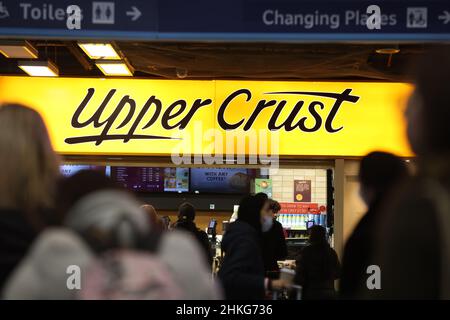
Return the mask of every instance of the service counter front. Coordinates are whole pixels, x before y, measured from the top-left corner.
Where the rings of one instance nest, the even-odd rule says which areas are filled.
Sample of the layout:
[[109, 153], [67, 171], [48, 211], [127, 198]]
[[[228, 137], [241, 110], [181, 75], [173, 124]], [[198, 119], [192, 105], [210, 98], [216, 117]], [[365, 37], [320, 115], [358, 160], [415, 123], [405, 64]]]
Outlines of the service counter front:
[[[268, 192], [284, 206], [279, 218], [288, 231], [288, 236], [294, 243], [301, 242], [308, 223], [333, 225], [339, 252], [343, 242], [345, 184], [344, 161], [354, 161], [374, 150], [388, 151], [406, 158], [413, 156], [406, 139], [403, 111], [406, 100], [412, 89], [411, 85], [402, 83], [368, 82], [261, 81], [108, 79], [13, 77], [2, 76], [0, 80], [0, 102], [12, 102], [25, 104], [37, 110], [45, 120], [54, 148], [67, 164], [87, 164], [98, 166], [161, 167], [165, 183], [152, 185], [148, 191], [135, 190], [142, 201], [154, 204], [160, 214], [169, 216], [174, 222], [177, 205], [187, 200], [198, 206], [197, 223], [204, 230], [212, 218], [216, 219], [221, 230], [221, 222], [229, 219], [242, 194], [257, 191]], [[245, 192], [225, 193], [214, 191], [214, 185], [196, 193], [192, 173], [188, 180], [178, 185], [179, 172], [175, 168], [206, 168], [213, 171], [220, 168], [251, 169], [258, 170], [260, 174], [249, 181], [244, 171], [233, 173], [233, 184], [251, 186]], [[216, 173], [217, 177], [211, 181], [219, 184], [229, 178]], [[187, 189], [174, 193], [173, 186]], [[200, 176], [206, 172], [195, 171]]]

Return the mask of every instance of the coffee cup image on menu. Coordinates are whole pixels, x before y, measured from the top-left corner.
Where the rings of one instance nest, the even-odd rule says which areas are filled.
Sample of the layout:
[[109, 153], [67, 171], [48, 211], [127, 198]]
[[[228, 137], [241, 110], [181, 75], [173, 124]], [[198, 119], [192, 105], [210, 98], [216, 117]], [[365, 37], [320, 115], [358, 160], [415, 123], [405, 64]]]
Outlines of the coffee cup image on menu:
[[231, 188], [240, 190], [245, 189], [248, 185], [250, 181], [250, 177], [246, 174], [241, 172], [238, 172], [232, 175], [228, 181], [228, 183]]

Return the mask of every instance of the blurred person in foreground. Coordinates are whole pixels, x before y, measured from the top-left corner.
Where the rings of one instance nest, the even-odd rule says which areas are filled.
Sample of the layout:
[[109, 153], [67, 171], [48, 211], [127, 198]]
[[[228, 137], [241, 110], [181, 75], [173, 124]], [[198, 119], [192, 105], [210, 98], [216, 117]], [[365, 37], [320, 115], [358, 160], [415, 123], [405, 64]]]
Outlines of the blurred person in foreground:
[[[96, 171], [81, 171], [62, 182], [59, 208], [68, 210], [62, 215], [62, 223], [65, 227], [47, 229], [38, 237], [27, 255], [12, 274], [5, 287], [3, 297], [7, 299], [189, 299], [220, 299], [220, 291], [207, 269], [201, 261], [201, 252], [196, 243], [184, 235], [177, 232], [163, 233], [155, 232], [146, 214], [135, 197], [127, 191], [119, 188], [107, 177]], [[77, 267], [81, 280], [76, 278]], [[79, 289], [70, 291], [69, 285]], [[76, 269], [67, 269], [74, 265]]]
[[381, 288], [372, 290], [370, 297], [385, 299], [450, 299], [450, 128], [449, 123], [450, 115], [450, 49], [441, 46], [437, 51], [424, 53], [422, 61], [417, 61], [417, 67], [414, 92], [410, 98], [406, 109], [407, 133], [410, 144], [417, 157], [417, 174], [398, 187], [386, 207], [384, 217], [379, 226], [377, 244], [376, 261], [381, 273], [380, 282]]
[[263, 230], [262, 237], [263, 257], [265, 272], [273, 274], [277, 273], [279, 269], [277, 261], [286, 259], [287, 255], [287, 247], [285, 238], [285, 234], [281, 223], [276, 220], [277, 213], [281, 210], [281, 205], [276, 201], [270, 198], [269, 203], [269, 210], [272, 215], [267, 217], [267, 226], [268, 230]]
[[191, 234], [196, 240], [200, 246], [203, 250], [208, 266], [212, 267], [213, 256], [211, 247], [208, 236], [205, 231], [199, 229], [195, 223], [196, 211], [195, 207], [191, 204], [187, 202], [183, 202], [179, 207], [178, 212], [178, 220], [174, 224], [173, 229], [185, 231]]
[[0, 106], [0, 241], [0, 290], [12, 271], [21, 260], [40, 231], [53, 221], [54, 198], [59, 172], [58, 159], [52, 148], [45, 124], [39, 114], [30, 108], [16, 104], [6, 104]]
[[314, 225], [309, 230], [309, 245], [303, 248], [300, 257], [296, 263], [296, 273], [294, 282], [303, 287], [302, 295], [302, 299], [307, 300], [331, 300], [336, 298], [336, 293], [334, 285], [334, 281], [340, 278], [340, 265], [338, 257], [333, 248], [331, 248], [327, 240], [326, 229], [319, 225]]
[[264, 266], [262, 255], [262, 241], [263, 221], [272, 216], [269, 210], [269, 204], [266, 197], [257, 195], [253, 196], [246, 196], [240, 202], [237, 216], [237, 220], [229, 225], [222, 241], [222, 249], [225, 254], [223, 262], [218, 274], [222, 282], [227, 299], [250, 299], [259, 300], [264, 299], [267, 291], [282, 289], [287, 285], [283, 280], [273, 280], [265, 277]]
[[405, 161], [392, 154], [383, 152], [372, 152], [364, 157], [361, 161], [359, 171], [360, 195], [369, 209], [359, 222], [348, 239], [345, 246], [342, 262], [342, 271], [339, 290], [340, 297], [346, 299], [357, 299], [361, 297], [361, 293], [368, 289], [366, 284], [367, 278], [367, 269], [369, 265], [377, 264], [373, 260], [374, 249], [376, 245], [375, 240], [377, 229], [377, 222], [384, 218], [379, 208], [382, 204], [389, 196], [397, 184], [408, 176], [408, 169]]

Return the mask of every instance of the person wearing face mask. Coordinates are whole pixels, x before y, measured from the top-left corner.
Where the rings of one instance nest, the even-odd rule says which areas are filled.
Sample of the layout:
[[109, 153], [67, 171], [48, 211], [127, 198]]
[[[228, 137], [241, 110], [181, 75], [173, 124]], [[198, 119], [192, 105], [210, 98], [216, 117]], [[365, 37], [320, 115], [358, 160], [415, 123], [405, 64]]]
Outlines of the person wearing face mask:
[[270, 223], [265, 222], [265, 216], [269, 215], [269, 204], [266, 197], [259, 195], [247, 196], [242, 199], [239, 205], [237, 220], [229, 225], [222, 241], [222, 250], [225, 254], [223, 262], [218, 274], [224, 288], [226, 299], [245, 299], [260, 300], [265, 298], [267, 291], [283, 289], [288, 284], [283, 280], [272, 280], [265, 277], [264, 266], [262, 255], [262, 231], [269, 226]]
[[284, 231], [281, 223], [276, 220], [276, 214], [280, 211], [281, 207], [279, 203], [273, 199], [269, 199], [269, 210], [268, 214], [264, 216], [262, 240], [264, 268], [267, 275], [271, 278], [277, 274], [279, 270], [277, 261], [286, 259], [287, 255], [287, 248]]

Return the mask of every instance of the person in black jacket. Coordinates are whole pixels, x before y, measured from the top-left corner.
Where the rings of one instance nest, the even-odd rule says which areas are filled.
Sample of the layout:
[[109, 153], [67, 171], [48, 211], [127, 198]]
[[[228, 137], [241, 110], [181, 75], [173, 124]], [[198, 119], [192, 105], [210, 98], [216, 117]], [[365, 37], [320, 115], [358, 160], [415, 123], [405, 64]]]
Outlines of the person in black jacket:
[[183, 230], [188, 232], [192, 234], [198, 242], [205, 254], [206, 261], [211, 268], [212, 266], [213, 255], [207, 233], [199, 229], [194, 222], [196, 213], [196, 209], [191, 203], [186, 202], [179, 205], [178, 219], [175, 223], [173, 227], [174, 229]]
[[227, 299], [264, 299], [266, 290], [283, 288], [286, 283], [282, 280], [270, 280], [265, 277], [261, 248], [261, 241], [262, 223], [263, 217], [269, 214], [267, 199], [257, 196], [246, 196], [240, 201], [237, 220], [229, 225], [222, 241], [222, 249], [225, 255], [221, 268], [218, 275], [223, 285]]
[[279, 270], [277, 261], [280, 260], [286, 259], [287, 255], [287, 248], [284, 231], [281, 223], [276, 220], [276, 214], [280, 211], [281, 207], [277, 201], [270, 199], [269, 202], [269, 209], [273, 217], [272, 220], [272, 225], [268, 231], [262, 233], [262, 237], [263, 245], [263, 258], [265, 271], [268, 276], [271, 277], [276, 274]]
[[319, 225], [314, 225], [310, 230], [309, 246], [303, 248], [301, 255], [296, 264], [296, 274], [294, 282], [303, 287], [302, 295], [302, 299], [307, 300], [324, 300], [335, 299], [336, 295], [334, 285], [334, 281], [339, 278], [340, 272], [340, 264], [336, 252], [330, 246], [327, 241], [325, 228]]
[[339, 292], [342, 299], [359, 299], [369, 294], [366, 282], [368, 277], [367, 270], [368, 266], [378, 264], [373, 259], [374, 254], [376, 229], [382, 213], [380, 209], [380, 205], [390, 193], [397, 183], [408, 176], [407, 164], [401, 159], [392, 154], [381, 152], [372, 152], [363, 158], [361, 162], [359, 171], [360, 191], [361, 196], [368, 207], [368, 211], [359, 222], [351, 235], [346, 242], [342, 263], [342, 272]]

